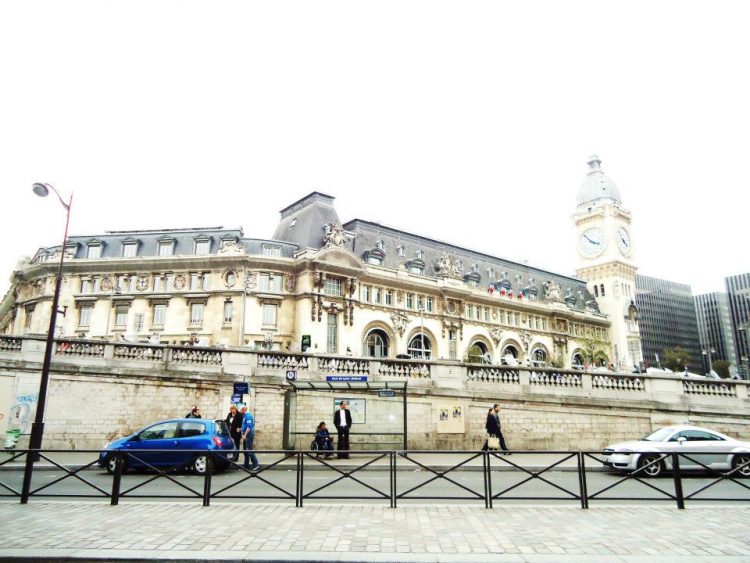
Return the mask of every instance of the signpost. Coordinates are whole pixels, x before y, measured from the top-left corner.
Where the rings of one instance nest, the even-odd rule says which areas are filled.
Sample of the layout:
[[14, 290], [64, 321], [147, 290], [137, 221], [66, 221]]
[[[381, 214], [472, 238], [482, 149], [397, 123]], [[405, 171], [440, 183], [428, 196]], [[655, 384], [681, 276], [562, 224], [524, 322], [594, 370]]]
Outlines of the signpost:
[[243, 395], [249, 393], [249, 384], [246, 382], [234, 382], [233, 387], [233, 393], [231, 398], [231, 402], [235, 404], [244, 403]]

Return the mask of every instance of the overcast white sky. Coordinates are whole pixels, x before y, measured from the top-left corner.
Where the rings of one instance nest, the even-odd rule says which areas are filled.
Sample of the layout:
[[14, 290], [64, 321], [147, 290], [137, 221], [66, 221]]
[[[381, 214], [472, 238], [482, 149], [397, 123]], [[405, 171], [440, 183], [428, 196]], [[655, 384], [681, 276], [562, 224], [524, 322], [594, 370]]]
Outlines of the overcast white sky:
[[55, 201], [38, 199], [29, 188], [34, 181], [50, 182], [63, 193], [75, 192], [70, 234], [87, 235], [122, 229], [211, 226], [244, 227], [246, 237], [271, 237], [282, 208], [314, 189], [334, 196], [341, 221], [362, 218], [565, 274], [573, 274], [578, 262], [571, 218], [589, 154], [597, 153], [634, 217], [632, 235], [640, 273], [690, 284], [696, 293], [723, 289], [723, 277], [750, 271], [748, 157], [750, 153], [749, 2], [405, 2], [244, 2], [135, 1], [97, 2], [5, 2], [0, 5], [0, 296], [8, 289], [8, 279], [18, 257], [61, 242], [65, 213]]

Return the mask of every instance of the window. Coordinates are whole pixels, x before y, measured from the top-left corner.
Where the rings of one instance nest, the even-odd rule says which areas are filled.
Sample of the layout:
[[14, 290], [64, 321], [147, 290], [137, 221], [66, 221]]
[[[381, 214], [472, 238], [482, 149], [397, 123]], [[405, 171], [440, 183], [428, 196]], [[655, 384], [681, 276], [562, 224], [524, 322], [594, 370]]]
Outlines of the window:
[[425, 306], [424, 303], [424, 296], [418, 294], [417, 299], [417, 310], [420, 311], [424, 311]]
[[233, 318], [233, 304], [231, 300], [227, 300], [224, 304], [223, 313], [223, 322], [228, 324], [232, 322]]
[[429, 360], [431, 353], [431, 342], [428, 336], [423, 333], [419, 333], [411, 339], [407, 350], [412, 359], [418, 359]]
[[204, 315], [204, 310], [205, 306], [204, 303], [192, 303], [190, 307], [190, 325], [202, 324]]
[[93, 310], [93, 306], [89, 305], [81, 305], [79, 312], [78, 327], [89, 327]]
[[144, 313], [135, 313], [133, 321], [133, 330], [136, 332], [141, 332], [144, 327]]
[[259, 281], [259, 287], [261, 291], [272, 292], [281, 293], [282, 276], [278, 274], [268, 273], [261, 273]]
[[473, 305], [467, 303], [466, 308], [466, 315], [467, 319], [473, 319], [474, 317], [474, 310]]
[[169, 256], [173, 255], [174, 251], [174, 241], [171, 240], [159, 241], [158, 252], [158, 256]]
[[263, 244], [262, 249], [263, 255], [268, 256], [281, 256], [281, 247], [274, 245], [267, 245]]
[[457, 331], [453, 330], [449, 330], [449, 359], [453, 359], [453, 360], [457, 359]]
[[91, 293], [93, 288], [92, 284], [92, 280], [90, 279], [82, 278], [80, 284], [80, 293]]
[[327, 345], [326, 349], [328, 353], [337, 353], [337, 344], [338, 346], [337, 337], [338, 327], [337, 320], [337, 314], [331, 313], [327, 313]]
[[426, 299], [426, 308], [427, 312], [432, 312], [433, 310], [433, 298], [428, 296]]
[[203, 273], [190, 273], [190, 290], [194, 291], [203, 289]]
[[405, 256], [405, 246], [403, 245], [399, 245], [396, 249], [399, 257], [401, 257]]
[[87, 247], [87, 259], [96, 259], [101, 258], [102, 247], [101, 244], [92, 244]]
[[128, 310], [128, 306], [124, 305], [119, 305], [115, 307], [115, 326], [121, 328], [125, 328], [127, 324]]
[[174, 439], [177, 435], [177, 422], [168, 422], [164, 423], [160, 423], [148, 428], [140, 433], [139, 438], [144, 441], [151, 440]]
[[604, 284], [601, 284], [600, 287], [600, 292], [602, 297], [606, 296], [605, 295], [605, 288]]
[[391, 306], [393, 303], [393, 290], [387, 289], [385, 291], [385, 305]]
[[540, 348], [536, 348], [532, 353], [531, 361], [533, 366], [538, 367], [545, 367], [547, 359], [547, 355], [545, 351]]
[[388, 356], [388, 338], [384, 331], [376, 329], [370, 332], [366, 338], [365, 347], [367, 356], [371, 357], [380, 358]]
[[489, 322], [490, 320], [490, 312], [489, 307], [485, 307], [484, 310], [484, 321]]
[[153, 305], [153, 317], [152, 326], [163, 326], [165, 321], [166, 309], [166, 304], [161, 303]]
[[425, 268], [420, 265], [416, 264], [410, 264], [408, 267], [408, 272], [410, 273], [422, 275], [424, 273], [424, 269]]
[[26, 330], [30, 329], [32, 322], [33, 314], [35, 306], [30, 306], [25, 308], [24, 330], [25, 329]]
[[211, 239], [199, 239], [195, 241], [195, 255], [207, 255], [210, 253]]
[[406, 306], [409, 310], [414, 308], [414, 294], [412, 293], [407, 293], [406, 300]]
[[372, 287], [368, 285], [364, 285], [366, 286], [363, 286], [363, 300], [366, 302], [370, 302], [371, 300]]
[[131, 258], [137, 256], [137, 248], [138, 246], [136, 242], [126, 242], [128, 243], [123, 243], [122, 248], [122, 257], [127, 258]]
[[383, 259], [380, 257], [376, 255], [372, 254], [368, 254], [367, 259], [367, 264], [382, 266], [383, 264]]
[[332, 296], [342, 296], [342, 287], [341, 280], [337, 278], [329, 278], [325, 280], [324, 290], [324, 294]]
[[277, 323], [277, 310], [278, 306], [274, 304], [263, 304], [263, 308], [262, 310], [263, 314], [262, 321], [263, 326], [268, 327], [275, 327]]

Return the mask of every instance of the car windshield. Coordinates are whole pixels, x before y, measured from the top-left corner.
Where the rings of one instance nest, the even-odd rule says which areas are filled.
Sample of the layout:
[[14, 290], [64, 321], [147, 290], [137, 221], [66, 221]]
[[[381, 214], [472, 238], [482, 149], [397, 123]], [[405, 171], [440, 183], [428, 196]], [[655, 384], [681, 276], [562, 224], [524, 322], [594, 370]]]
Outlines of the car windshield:
[[642, 438], [643, 441], [647, 441], [660, 442], [664, 441], [674, 432], [673, 428], [666, 427], [658, 430], [647, 436]]
[[230, 434], [227, 426], [225, 421], [221, 420], [217, 420], [215, 421], [216, 427], [216, 434], [220, 436], [230, 436]]

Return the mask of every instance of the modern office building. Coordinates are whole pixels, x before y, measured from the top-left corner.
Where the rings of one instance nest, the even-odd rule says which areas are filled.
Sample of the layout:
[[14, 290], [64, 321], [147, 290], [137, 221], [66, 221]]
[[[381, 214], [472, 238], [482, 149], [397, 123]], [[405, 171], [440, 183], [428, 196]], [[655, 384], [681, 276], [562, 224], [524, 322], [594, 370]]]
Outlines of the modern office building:
[[738, 366], [744, 366], [746, 371], [750, 376], [750, 333], [750, 273], [744, 273], [725, 278], [725, 282], [733, 333], [736, 345], [736, 360]]
[[714, 292], [695, 296], [695, 305], [701, 348], [707, 362], [709, 358], [713, 361], [720, 360], [730, 362], [730, 374], [738, 373], [738, 367], [735, 340], [728, 299], [726, 293]]
[[661, 358], [665, 349], [680, 347], [687, 351], [690, 357], [689, 370], [695, 373], [703, 373], [702, 350], [700, 340], [693, 296], [689, 285], [637, 274], [635, 299], [639, 314], [639, 323], [644, 357], [644, 361], [651, 366], [658, 366], [660, 362], [657, 357]]

